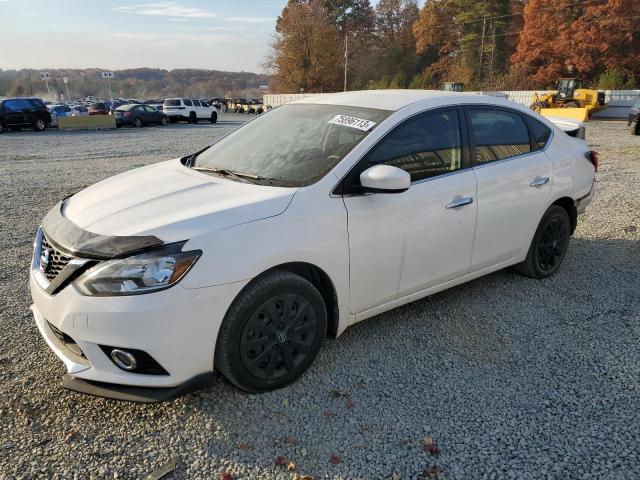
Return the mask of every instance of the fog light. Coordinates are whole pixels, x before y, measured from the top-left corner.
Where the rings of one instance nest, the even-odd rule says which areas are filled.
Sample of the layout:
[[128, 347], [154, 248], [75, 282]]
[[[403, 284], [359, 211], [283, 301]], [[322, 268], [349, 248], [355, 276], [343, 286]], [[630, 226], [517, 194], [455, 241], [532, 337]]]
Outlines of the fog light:
[[110, 354], [111, 358], [118, 367], [124, 370], [130, 371], [136, 369], [137, 363], [135, 357], [130, 353], [126, 351], [119, 349], [113, 349]]

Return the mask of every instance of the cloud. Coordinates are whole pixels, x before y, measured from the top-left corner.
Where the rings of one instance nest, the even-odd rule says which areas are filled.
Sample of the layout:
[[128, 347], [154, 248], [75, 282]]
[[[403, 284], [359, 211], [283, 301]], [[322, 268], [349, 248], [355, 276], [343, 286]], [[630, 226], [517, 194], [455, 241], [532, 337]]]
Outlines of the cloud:
[[167, 2], [150, 3], [115, 7], [115, 11], [123, 13], [151, 16], [160, 16], [174, 18], [194, 19], [195, 18], [215, 18], [219, 16], [215, 13], [195, 7], [190, 7], [182, 5], [176, 2], [167, 1]]

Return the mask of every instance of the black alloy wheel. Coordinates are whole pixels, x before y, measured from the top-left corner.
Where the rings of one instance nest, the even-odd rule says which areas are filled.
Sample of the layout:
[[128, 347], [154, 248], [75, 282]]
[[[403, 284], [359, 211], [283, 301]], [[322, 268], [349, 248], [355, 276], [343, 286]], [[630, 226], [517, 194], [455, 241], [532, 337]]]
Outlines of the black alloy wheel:
[[564, 257], [568, 245], [569, 237], [569, 229], [568, 225], [561, 216], [556, 216], [550, 218], [546, 224], [542, 235], [538, 243], [536, 253], [537, 264], [541, 271], [546, 272], [552, 272], [558, 267]]
[[242, 362], [249, 373], [258, 378], [268, 380], [274, 379], [294, 371], [306, 357], [310, 350], [316, 333], [316, 318], [313, 310], [308, 300], [298, 295], [292, 294], [285, 294], [272, 297], [262, 304], [253, 313], [244, 327], [240, 342], [240, 351]]
[[161, 126], [167, 126], [168, 124], [168, 122], [167, 117], [162, 117], [160, 122]]
[[567, 251], [571, 232], [571, 224], [569, 216], [565, 209], [557, 205], [552, 205], [546, 212], [539, 224], [531, 244], [525, 261], [515, 266], [516, 270], [527, 276], [540, 279], [548, 277], [556, 273], [560, 267]]
[[215, 367], [230, 381], [244, 390], [252, 392], [261, 392], [283, 387], [296, 379], [310, 366], [322, 345], [327, 329], [327, 313], [322, 295], [309, 281], [291, 272], [274, 270], [257, 278], [240, 293], [229, 309], [218, 334], [215, 353]]
[[143, 123], [140, 118], [136, 118], [134, 122], [134, 127], [139, 128], [141, 128], [143, 125]]

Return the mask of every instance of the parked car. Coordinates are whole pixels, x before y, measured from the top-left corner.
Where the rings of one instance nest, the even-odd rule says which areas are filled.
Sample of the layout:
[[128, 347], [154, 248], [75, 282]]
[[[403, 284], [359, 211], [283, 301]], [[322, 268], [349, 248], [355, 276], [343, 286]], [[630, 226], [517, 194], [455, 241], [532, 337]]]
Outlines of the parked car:
[[628, 124], [630, 128], [631, 135], [640, 135], [640, 125], [639, 127], [640, 119], [640, 98], [634, 104], [630, 110], [628, 114]]
[[240, 389], [256, 392], [283, 387], [302, 375], [315, 358], [326, 335], [338, 336], [350, 325], [388, 310], [510, 266], [531, 278], [542, 279], [558, 272], [580, 215], [593, 198], [598, 159], [583, 140], [572, 137], [524, 106], [492, 97], [448, 92], [391, 90], [351, 92], [311, 97], [278, 107], [197, 153], [136, 169], [96, 184], [59, 202], [45, 217], [36, 235], [30, 282], [36, 324], [50, 347], [65, 363], [69, 372], [63, 384], [72, 390], [124, 399], [149, 401], [169, 398], [209, 383], [214, 367]]
[[88, 110], [81, 106], [59, 105], [52, 105], [48, 107], [51, 114], [51, 126], [58, 126], [58, 118], [70, 116], [88, 116]]
[[10, 129], [16, 131], [26, 127], [30, 127], [37, 131], [43, 131], [51, 124], [51, 115], [42, 99], [36, 98], [6, 98], [0, 100], [0, 133], [6, 129]]
[[179, 98], [173, 98], [164, 100], [163, 108], [163, 112], [167, 115], [172, 123], [182, 120], [191, 123], [196, 123], [200, 120], [207, 120], [213, 123], [217, 123], [217, 113], [215, 109], [197, 99]]
[[107, 103], [105, 102], [95, 102], [97, 103], [92, 103], [88, 108], [88, 114], [91, 115], [109, 115], [111, 110]]
[[140, 127], [151, 124], [156, 124], [166, 126], [168, 123], [168, 116], [149, 105], [137, 104], [128, 104], [116, 108], [114, 112], [116, 123], [118, 128], [124, 125], [131, 125], [135, 127]]

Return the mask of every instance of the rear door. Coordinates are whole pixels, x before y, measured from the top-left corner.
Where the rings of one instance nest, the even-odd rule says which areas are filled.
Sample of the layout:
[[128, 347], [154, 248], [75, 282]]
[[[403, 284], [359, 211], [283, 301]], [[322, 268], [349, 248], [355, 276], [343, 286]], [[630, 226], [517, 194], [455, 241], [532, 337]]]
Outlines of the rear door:
[[472, 259], [472, 272], [509, 261], [527, 252], [535, 230], [547, 206], [553, 181], [553, 164], [534, 140], [521, 113], [512, 109], [487, 106], [469, 106], [465, 108], [469, 133], [472, 169], [477, 181], [477, 224]]

